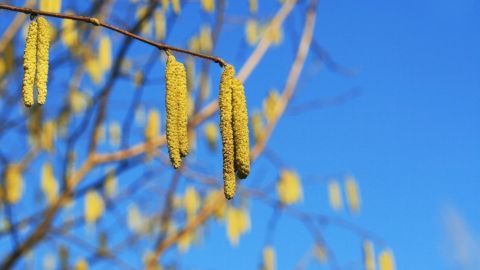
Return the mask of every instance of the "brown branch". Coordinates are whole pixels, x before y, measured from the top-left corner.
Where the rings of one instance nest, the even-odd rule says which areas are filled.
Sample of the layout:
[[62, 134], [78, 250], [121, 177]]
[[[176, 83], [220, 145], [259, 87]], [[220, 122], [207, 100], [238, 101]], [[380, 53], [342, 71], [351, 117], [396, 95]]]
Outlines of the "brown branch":
[[289, 74], [287, 80], [283, 93], [277, 105], [278, 109], [278, 114], [273, 120], [268, 123], [265, 129], [261, 140], [258, 141], [251, 151], [251, 159], [253, 160], [261, 154], [278, 121], [283, 114], [290, 100], [293, 95], [306, 59], [312, 40], [316, 17], [316, 0], [313, 0], [308, 9], [304, 28], [297, 52], [297, 54]]
[[90, 17], [71, 14], [58, 13], [52, 12], [43, 11], [25, 7], [18, 7], [10, 5], [4, 4], [0, 4], [0, 9], [13, 11], [20, 12], [27, 14], [36, 15], [40, 15], [64, 19], [68, 19], [92, 24], [95, 26], [103, 27], [124, 35], [129, 37], [135, 39], [164, 51], [168, 50], [191, 55], [197, 57], [209, 60], [214, 62], [218, 64], [222, 67], [226, 65], [226, 62], [221, 58], [180, 48], [151, 40], [112, 25], [101, 21], [96, 18]]

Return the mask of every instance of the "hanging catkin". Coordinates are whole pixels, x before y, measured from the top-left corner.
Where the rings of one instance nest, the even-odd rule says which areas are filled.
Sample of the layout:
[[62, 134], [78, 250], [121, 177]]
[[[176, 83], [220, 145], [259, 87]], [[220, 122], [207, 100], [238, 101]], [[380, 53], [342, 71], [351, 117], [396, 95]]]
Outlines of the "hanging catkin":
[[173, 55], [169, 54], [167, 58], [165, 75], [166, 89], [166, 133], [169, 156], [172, 164], [175, 169], [178, 169], [181, 165], [180, 145], [179, 141], [178, 118], [179, 111], [178, 108], [178, 97], [177, 84], [178, 86], [177, 66], [175, 57]]
[[241, 180], [247, 177], [250, 171], [250, 154], [249, 141], [248, 118], [247, 107], [243, 84], [239, 80], [235, 78], [231, 86], [232, 90], [232, 110], [233, 114], [232, 123], [234, 139], [235, 163], [234, 161], [236, 174]]
[[37, 21], [38, 23], [37, 51], [37, 73], [36, 75], [37, 81], [36, 81], [38, 93], [37, 102], [42, 105], [45, 104], [47, 95], [47, 85], [48, 77], [49, 61], [50, 31], [50, 27], [46, 19], [42, 17], [38, 17]]
[[34, 102], [33, 91], [34, 86], [36, 69], [37, 39], [38, 29], [38, 25], [36, 21], [32, 21], [29, 26], [26, 41], [24, 52], [24, 61], [23, 65], [24, 69], [24, 75], [22, 89], [24, 105], [28, 107], [32, 106]]
[[187, 156], [189, 152], [188, 127], [188, 97], [187, 82], [186, 71], [184, 66], [181, 62], [176, 62], [176, 69], [178, 84], [177, 83], [178, 107], [178, 130], [180, 153], [181, 157]]
[[231, 86], [234, 78], [234, 68], [230, 65], [225, 65], [221, 78], [219, 94], [220, 126], [222, 141], [223, 167], [224, 189], [225, 197], [229, 199], [233, 198], [236, 188], [234, 165], [234, 139], [232, 123], [232, 90]]

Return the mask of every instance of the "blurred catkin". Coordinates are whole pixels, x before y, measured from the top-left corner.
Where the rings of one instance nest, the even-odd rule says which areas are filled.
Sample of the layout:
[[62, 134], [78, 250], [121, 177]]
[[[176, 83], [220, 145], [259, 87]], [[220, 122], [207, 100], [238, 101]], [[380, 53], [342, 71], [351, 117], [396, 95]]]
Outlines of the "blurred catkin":
[[86, 222], [90, 224], [95, 223], [103, 214], [105, 207], [104, 202], [100, 194], [96, 191], [92, 189], [87, 192], [85, 196], [84, 207], [84, 217]]
[[148, 119], [145, 127], [144, 134], [145, 138], [147, 142], [151, 142], [153, 140], [159, 135], [160, 131], [160, 116], [157, 110], [153, 109], [149, 111], [148, 115]]
[[343, 205], [342, 200], [341, 189], [339, 184], [337, 180], [330, 180], [328, 184], [328, 191], [329, 203], [331, 208], [336, 211], [342, 209]]
[[10, 164], [5, 168], [4, 183], [4, 199], [7, 203], [14, 204], [20, 201], [22, 197], [24, 188], [24, 182], [20, 165], [18, 164]]
[[177, 83], [178, 107], [178, 133], [179, 139], [180, 155], [183, 157], [187, 156], [189, 152], [188, 127], [188, 102], [189, 96], [187, 88], [187, 82], [186, 71], [184, 66], [181, 62], [176, 62], [176, 71], [178, 83]]
[[276, 255], [275, 251], [272, 246], [268, 246], [264, 248], [263, 253], [263, 265], [262, 270], [275, 270], [276, 268]]
[[211, 122], [210, 122], [206, 124], [204, 128], [204, 134], [207, 140], [209, 148], [212, 150], [215, 150], [216, 148], [218, 137], [218, 126]]
[[234, 138], [235, 162], [235, 170], [238, 177], [242, 179], [246, 178], [250, 171], [250, 150], [249, 141], [248, 118], [247, 107], [243, 84], [239, 80], [235, 78], [232, 84], [232, 105], [233, 119], [232, 123]]
[[45, 104], [47, 95], [47, 87], [49, 64], [49, 58], [50, 36], [50, 27], [46, 19], [42, 17], [38, 17], [37, 21], [38, 23], [37, 51], [37, 65], [36, 82], [38, 93], [37, 102], [42, 105]]
[[202, 8], [205, 12], [212, 13], [214, 11], [215, 7], [215, 0], [201, 0]]
[[357, 214], [360, 210], [360, 204], [361, 204], [359, 188], [358, 187], [357, 182], [353, 176], [347, 176], [345, 180], [345, 189], [347, 201], [349, 208], [351, 212]]
[[53, 167], [52, 167], [51, 163], [47, 162], [43, 164], [42, 169], [41, 188], [43, 192], [48, 203], [52, 203], [57, 196], [59, 187], [53, 171]]
[[279, 200], [284, 204], [287, 205], [293, 204], [301, 200], [303, 196], [303, 190], [300, 179], [297, 173], [293, 171], [287, 170], [283, 170], [280, 175], [280, 178], [277, 183], [277, 192]]
[[26, 41], [24, 52], [24, 61], [23, 65], [24, 69], [24, 75], [22, 89], [24, 105], [29, 107], [33, 105], [34, 101], [33, 90], [34, 86], [36, 69], [37, 53], [37, 45], [38, 25], [36, 21], [32, 21], [29, 26]]
[[376, 270], [375, 259], [374, 247], [372, 242], [368, 240], [364, 240], [363, 245], [363, 254], [364, 266], [365, 270]]
[[232, 199], [235, 193], [236, 187], [234, 165], [234, 138], [232, 124], [232, 90], [231, 86], [234, 78], [234, 68], [230, 65], [225, 65], [221, 78], [219, 94], [220, 126], [222, 141], [223, 167], [224, 189], [225, 197], [228, 199]]
[[379, 270], [395, 270], [395, 260], [392, 252], [390, 249], [386, 249], [381, 252], [378, 258], [378, 260]]
[[178, 119], [179, 110], [178, 109], [178, 99], [177, 84], [178, 86], [177, 66], [175, 57], [173, 55], [169, 54], [167, 58], [166, 69], [165, 73], [166, 91], [166, 132], [168, 149], [169, 155], [172, 165], [177, 170], [181, 165], [180, 144], [179, 140]]

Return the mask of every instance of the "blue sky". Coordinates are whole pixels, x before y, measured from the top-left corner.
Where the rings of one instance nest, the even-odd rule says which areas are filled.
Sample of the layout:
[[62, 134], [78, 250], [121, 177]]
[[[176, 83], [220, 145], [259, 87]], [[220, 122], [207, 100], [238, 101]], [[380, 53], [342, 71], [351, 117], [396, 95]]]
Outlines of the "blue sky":
[[[480, 256], [480, 210], [478, 202], [480, 185], [480, 2], [473, 0], [380, 1], [320, 0], [315, 38], [336, 62], [354, 71], [354, 76], [345, 76], [319, 66], [314, 56], [309, 57], [291, 106], [276, 128], [267, 148], [291, 168], [299, 172], [304, 182], [304, 200], [298, 207], [329, 216], [338, 216], [368, 230], [383, 240], [394, 252], [398, 269], [467, 269], [478, 269], [475, 264]], [[243, 237], [238, 247], [230, 247], [222, 224], [210, 224], [202, 243], [183, 256], [184, 269], [235, 269], [255, 269], [258, 265], [271, 209], [253, 201], [250, 205], [252, 213], [252, 230]], [[245, 83], [250, 110], [258, 108], [270, 88], [280, 89], [293, 57], [294, 43], [287, 39], [290, 31], [286, 30], [284, 45], [271, 49]], [[292, 269], [312, 244], [311, 238], [298, 221], [281, 217], [273, 244], [277, 250], [278, 269]], [[334, 177], [340, 179], [347, 174], [353, 174], [359, 182], [362, 199], [362, 210], [359, 216], [350, 216], [347, 212], [333, 213], [328, 206], [325, 178]], [[337, 251], [341, 265], [356, 265], [360, 258], [360, 238], [338, 227], [328, 226], [325, 230], [325, 239]], [[232, 62], [237, 68], [241, 66], [251, 50], [242, 44], [243, 26], [229, 21], [222, 32], [217, 54]], [[178, 18], [168, 42], [183, 47], [187, 38], [197, 28], [189, 14], [198, 19], [198, 3], [185, 6], [186, 15]], [[343, 104], [294, 114], [289, 112], [295, 105], [339, 95], [353, 88], [361, 89], [361, 95]], [[274, 181], [277, 173], [266, 159], [262, 159], [253, 166], [250, 178], [242, 183], [255, 186], [255, 181]], [[144, 100], [147, 107], [163, 106], [163, 96], [158, 95], [158, 87], [147, 87]], [[279, 8], [276, 1], [259, 0], [260, 14], [272, 15]], [[227, 13], [246, 17], [247, 9], [243, 1], [231, 1]], [[303, 19], [297, 10], [287, 22], [296, 33], [300, 32]], [[149, 57], [144, 45], [139, 45], [129, 52], [140, 59]], [[129, 95], [118, 94], [111, 105], [120, 109]], [[220, 173], [218, 155], [205, 165], [215, 166], [214, 173]], [[113, 91], [117, 92], [132, 85], [121, 81]], [[205, 151], [199, 150], [196, 158], [213, 157]], [[327, 269], [319, 264], [312, 264], [309, 269]], [[218, 74], [212, 73], [212, 86], [218, 81]], [[108, 116], [123, 117], [123, 111]], [[460, 257], [462, 268], [453, 262]], [[113, 41], [120, 41], [119, 35], [112, 35]], [[128, 175], [140, 175], [143, 170]], [[86, 83], [92, 92], [96, 89]]]

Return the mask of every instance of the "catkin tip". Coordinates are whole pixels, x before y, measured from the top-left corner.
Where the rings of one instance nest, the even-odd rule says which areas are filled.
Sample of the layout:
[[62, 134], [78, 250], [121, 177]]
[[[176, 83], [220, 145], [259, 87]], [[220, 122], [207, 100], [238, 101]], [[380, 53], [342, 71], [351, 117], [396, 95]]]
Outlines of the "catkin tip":
[[38, 24], [36, 21], [32, 21], [28, 28], [24, 52], [24, 61], [23, 65], [24, 71], [24, 76], [22, 86], [23, 101], [25, 106], [30, 107], [34, 104], [33, 88], [34, 88], [35, 77], [37, 65], [37, 46]]
[[224, 192], [225, 198], [229, 200], [233, 198], [235, 194], [236, 190], [236, 185], [235, 176], [232, 172], [231, 174], [224, 174]]

